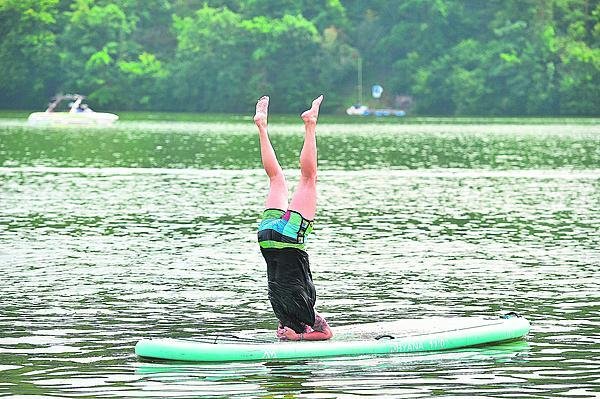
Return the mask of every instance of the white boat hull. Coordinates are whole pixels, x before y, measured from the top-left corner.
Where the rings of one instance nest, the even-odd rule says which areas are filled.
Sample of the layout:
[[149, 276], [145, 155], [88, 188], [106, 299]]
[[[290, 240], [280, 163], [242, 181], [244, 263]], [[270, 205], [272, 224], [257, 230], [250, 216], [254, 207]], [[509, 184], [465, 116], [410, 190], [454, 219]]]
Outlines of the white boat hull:
[[28, 123], [42, 125], [109, 125], [118, 120], [118, 116], [110, 113], [92, 112], [69, 113], [67, 112], [33, 112], [28, 118]]
[[346, 114], [353, 116], [372, 116], [370, 115], [379, 116], [391, 116], [402, 117], [406, 115], [406, 112], [402, 110], [390, 109], [370, 109], [365, 106], [352, 106], [346, 110]]

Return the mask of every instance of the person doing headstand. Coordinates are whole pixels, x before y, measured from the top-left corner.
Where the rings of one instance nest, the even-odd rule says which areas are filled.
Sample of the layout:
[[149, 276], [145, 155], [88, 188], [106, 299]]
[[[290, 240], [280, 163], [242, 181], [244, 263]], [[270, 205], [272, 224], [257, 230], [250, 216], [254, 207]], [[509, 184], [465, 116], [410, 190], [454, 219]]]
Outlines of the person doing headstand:
[[267, 130], [267, 120], [269, 97], [264, 95], [257, 101], [254, 121], [258, 128], [262, 163], [270, 182], [265, 208], [258, 230], [258, 239], [261, 251], [267, 265], [268, 287], [268, 296], [275, 314], [279, 321], [277, 337], [283, 340], [326, 340], [334, 336], [326, 320], [315, 311], [316, 292], [312, 279], [308, 255], [305, 251], [305, 240], [311, 232], [316, 211], [317, 189], [317, 160], [316, 127], [320, 105], [323, 99], [322, 95], [313, 100], [311, 108], [301, 114], [305, 128], [305, 137], [300, 156], [300, 164], [301, 174], [298, 186], [288, 206], [287, 182], [270, 141]]

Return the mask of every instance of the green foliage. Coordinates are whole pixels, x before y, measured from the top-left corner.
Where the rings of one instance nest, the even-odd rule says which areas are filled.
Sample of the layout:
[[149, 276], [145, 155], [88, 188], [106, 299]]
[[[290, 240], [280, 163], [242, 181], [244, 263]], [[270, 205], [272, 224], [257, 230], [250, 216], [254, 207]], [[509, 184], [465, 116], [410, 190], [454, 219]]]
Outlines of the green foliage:
[[39, 105], [44, 104], [47, 100], [49, 90], [53, 89], [53, 75], [58, 72], [57, 67], [56, 25], [58, 0], [0, 0], [0, 107], [24, 107], [33, 104]]
[[121, 110], [131, 109], [215, 112], [251, 112], [255, 99], [264, 93], [271, 95], [273, 112], [299, 112], [313, 96], [323, 92], [328, 96], [322, 111], [339, 113], [356, 101], [357, 61], [362, 58], [365, 91], [376, 82], [385, 88], [383, 97], [370, 105], [393, 108], [396, 95], [413, 97], [412, 114], [463, 115], [600, 115], [600, 2], [596, 0], [510, 0], [489, 3], [478, 0], [280, 0], [0, 0], [0, 108], [40, 108], [57, 91], [85, 93], [93, 106]]
[[[319, 92], [319, 66], [317, 61], [320, 57], [320, 36], [313, 24], [300, 16], [285, 15], [280, 19], [267, 19], [263, 17], [257, 17], [244, 24], [246, 30], [253, 39], [252, 62], [250, 66], [252, 79], [250, 83], [253, 87], [250, 94], [251, 98], [256, 97], [256, 93], [270, 93], [274, 99], [272, 108], [276, 112], [281, 112], [287, 109], [302, 109], [307, 99]], [[279, 60], [287, 60], [283, 65]]]
[[245, 98], [247, 76], [245, 72], [249, 61], [248, 40], [243, 36], [244, 31], [241, 25], [242, 20], [239, 15], [225, 8], [221, 10], [205, 6], [190, 17], [174, 17], [174, 24], [178, 45], [175, 56], [175, 63], [171, 64], [173, 96], [172, 106], [176, 109], [191, 111], [219, 111], [239, 109], [241, 103]]

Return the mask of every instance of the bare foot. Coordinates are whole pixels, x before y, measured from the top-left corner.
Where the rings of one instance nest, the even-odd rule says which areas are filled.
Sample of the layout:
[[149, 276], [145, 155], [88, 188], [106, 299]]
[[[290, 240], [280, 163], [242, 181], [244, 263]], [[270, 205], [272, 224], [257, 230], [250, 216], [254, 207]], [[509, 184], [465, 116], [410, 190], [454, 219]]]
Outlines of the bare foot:
[[301, 117], [305, 123], [306, 124], [316, 124], [318, 117], [320, 105], [323, 99], [323, 95], [321, 95], [314, 100], [313, 101], [310, 109], [306, 111], [301, 114]]
[[262, 96], [258, 101], [256, 105], [256, 110], [255, 114], [254, 119], [255, 124], [260, 128], [267, 128], [267, 119], [269, 100], [269, 96]]

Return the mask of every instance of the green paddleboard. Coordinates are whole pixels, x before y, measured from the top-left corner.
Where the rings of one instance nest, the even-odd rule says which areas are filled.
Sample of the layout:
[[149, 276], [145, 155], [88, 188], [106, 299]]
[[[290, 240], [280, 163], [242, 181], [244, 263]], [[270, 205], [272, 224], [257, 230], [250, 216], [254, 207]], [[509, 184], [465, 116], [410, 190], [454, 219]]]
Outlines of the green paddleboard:
[[[498, 318], [472, 317], [450, 318], [406, 319], [389, 322], [370, 323], [332, 328], [335, 337], [328, 341], [302, 341], [292, 342], [278, 341], [256, 334], [247, 337], [241, 336], [215, 335], [202, 337], [196, 340], [182, 339], [143, 339], [136, 344], [135, 352], [139, 357], [169, 360], [203, 362], [222, 362], [279, 359], [296, 359], [338, 356], [371, 355], [449, 350], [466, 347], [493, 344], [520, 339], [529, 332], [530, 325], [527, 319], [512, 313]], [[273, 336], [275, 332], [270, 332], [269, 337]]]

